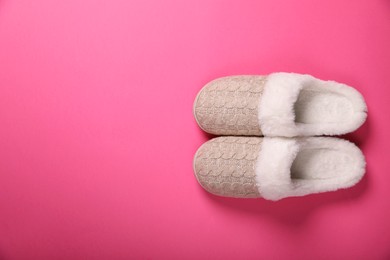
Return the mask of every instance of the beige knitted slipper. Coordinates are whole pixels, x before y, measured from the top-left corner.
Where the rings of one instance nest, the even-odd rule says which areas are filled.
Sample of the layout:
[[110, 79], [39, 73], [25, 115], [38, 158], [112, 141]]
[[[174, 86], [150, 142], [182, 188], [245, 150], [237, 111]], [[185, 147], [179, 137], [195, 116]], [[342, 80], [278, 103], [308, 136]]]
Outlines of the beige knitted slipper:
[[276, 137], [217, 137], [203, 144], [198, 150], [194, 159], [194, 171], [197, 179], [203, 188], [211, 193], [222, 196], [242, 198], [254, 198], [261, 197], [271, 200], [277, 200], [287, 197], [298, 196], [336, 190], [353, 186], [361, 179], [365, 172], [365, 162], [363, 154], [355, 145], [343, 139], [324, 137], [290, 138]]
[[274, 73], [267, 76], [233, 76], [216, 79], [207, 84], [198, 94], [194, 103], [194, 115], [200, 127], [206, 132], [217, 135], [250, 135], [283, 136], [287, 137], [300, 136], [327, 135], [339, 135], [354, 131], [363, 124], [366, 118], [366, 105], [362, 96], [358, 91], [346, 85], [331, 81], [325, 81], [317, 79], [311, 76], [291, 73]]

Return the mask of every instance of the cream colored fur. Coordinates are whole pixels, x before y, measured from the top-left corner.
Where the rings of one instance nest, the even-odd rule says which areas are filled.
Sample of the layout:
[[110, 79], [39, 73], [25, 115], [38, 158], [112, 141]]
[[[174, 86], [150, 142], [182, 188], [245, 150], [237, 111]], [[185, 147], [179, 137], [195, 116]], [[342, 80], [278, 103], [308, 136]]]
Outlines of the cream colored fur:
[[274, 200], [278, 200], [286, 197], [297, 196], [301, 196], [309, 194], [336, 190], [353, 186], [362, 178], [365, 172], [365, 159], [359, 148], [348, 141], [342, 139], [327, 137], [310, 137], [294, 138], [272, 137], [265, 137], [262, 143], [261, 148], [256, 165], [256, 180], [260, 193], [265, 199]]
[[299, 136], [322, 135], [338, 135], [347, 133], [355, 130], [365, 122], [367, 109], [362, 95], [357, 91], [349, 86], [332, 81], [325, 81], [317, 79], [309, 75], [304, 75], [292, 73], [273, 73], [268, 76], [265, 85], [263, 94], [260, 100], [258, 116], [262, 133], [266, 136], [284, 136], [288, 137]]

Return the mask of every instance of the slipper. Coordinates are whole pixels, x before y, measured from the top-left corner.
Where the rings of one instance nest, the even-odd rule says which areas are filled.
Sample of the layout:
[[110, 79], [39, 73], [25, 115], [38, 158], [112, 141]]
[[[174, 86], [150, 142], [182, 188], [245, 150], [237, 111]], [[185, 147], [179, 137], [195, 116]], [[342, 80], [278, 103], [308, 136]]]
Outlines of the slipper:
[[361, 151], [352, 143], [342, 139], [327, 137], [309, 137], [295, 138], [273, 137], [217, 137], [203, 144], [196, 153], [193, 166], [196, 178], [203, 188], [209, 192], [221, 196], [241, 198], [256, 198], [260, 197], [270, 200], [277, 200], [288, 197], [293, 197], [342, 189], [350, 187], [358, 183], [365, 173], [365, 160]]
[[291, 73], [274, 73], [267, 76], [233, 76], [221, 78], [211, 81], [198, 93], [194, 105], [194, 115], [199, 126], [206, 132], [217, 135], [248, 135], [281, 136], [289, 137], [298, 136], [333, 135], [340, 135], [354, 131], [364, 123], [367, 109], [362, 95], [355, 89], [346, 85], [332, 81], [325, 81], [306, 75]]

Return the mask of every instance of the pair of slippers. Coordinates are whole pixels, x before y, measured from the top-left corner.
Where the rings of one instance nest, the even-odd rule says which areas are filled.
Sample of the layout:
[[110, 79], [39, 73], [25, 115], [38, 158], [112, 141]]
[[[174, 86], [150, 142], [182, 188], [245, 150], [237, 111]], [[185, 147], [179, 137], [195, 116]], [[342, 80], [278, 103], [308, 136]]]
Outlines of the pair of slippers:
[[196, 178], [203, 188], [216, 195], [241, 198], [255, 198], [260, 197], [270, 200], [274, 200], [336, 190], [353, 186], [362, 178], [365, 172], [365, 159], [359, 148], [347, 140], [329, 137], [314, 137], [322, 135], [339, 135], [352, 132], [363, 124], [367, 115], [367, 107], [361, 94], [352, 87], [332, 81], [324, 81], [311, 76], [292, 73], [274, 73], [267, 76], [233, 76], [216, 79], [205, 85], [197, 95], [194, 105], [194, 115], [199, 126], [206, 132], [220, 136], [212, 139], [202, 145], [196, 153], [194, 160], [194, 170]]

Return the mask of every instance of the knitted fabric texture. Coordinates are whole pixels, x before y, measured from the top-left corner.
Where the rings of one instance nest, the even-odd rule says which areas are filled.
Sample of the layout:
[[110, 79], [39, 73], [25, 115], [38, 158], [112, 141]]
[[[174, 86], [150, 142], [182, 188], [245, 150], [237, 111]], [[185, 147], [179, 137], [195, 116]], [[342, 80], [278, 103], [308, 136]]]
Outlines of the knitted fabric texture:
[[230, 76], [213, 80], [204, 87], [198, 95], [194, 104], [194, 115], [200, 127], [205, 131], [212, 134], [221, 135], [261, 135], [258, 117], [258, 106], [265, 82], [266, 76]]
[[210, 140], [201, 146], [196, 153], [194, 160], [194, 171], [197, 178], [202, 187], [211, 193], [222, 196], [242, 198], [255, 198], [260, 197], [259, 190], [256, 184], [256, 162], [262, 141], [262, 138], [250, 137], [219, 137]]

